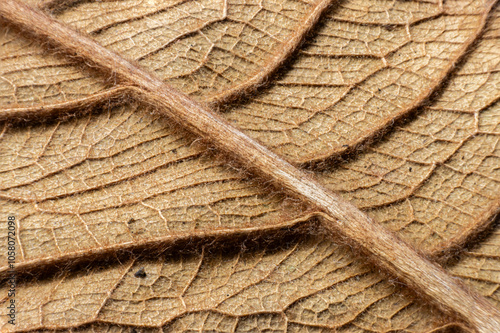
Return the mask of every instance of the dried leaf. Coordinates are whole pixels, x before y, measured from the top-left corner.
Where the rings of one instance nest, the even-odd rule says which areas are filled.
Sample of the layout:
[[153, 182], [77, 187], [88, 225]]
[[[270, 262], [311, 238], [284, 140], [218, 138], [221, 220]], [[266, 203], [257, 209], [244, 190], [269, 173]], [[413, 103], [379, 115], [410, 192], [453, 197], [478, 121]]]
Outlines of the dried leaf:
[[[385, 332], [390, 331], [423, 332], [465, 329], [465, 324], [420, 298], [406, 286], [399, 285], [339, 239], [325, 237], [323, 228], [316, 228], [313, 216], [324, 216], [316, 210], [245, 172], [239, 164], [209, 149], [206, 144], [131, 95], [130, 82], [122, 82], [49, 46], [43, 41], [0, 20], [0, 115], [4, 120], [0, 140], [0, 209], [3, 221], [12, 213], [18, 220], [17, 266], [23, 271], [17, 288], [18, 324], [14, 328], [5, 321], [2, 330], [154, 331], [271, 332]], [[232, 124], [294, 163], [301, 163], [322, 182], [424, 252], [436, 256], [468, 246], [448, 269], [499, 307], [500, 268], [498, 227], [492, 226], [482, 238], [474, 237], [491, 223], [500, 204], [499, 10], [482, 1], [445, 2], [341, 1], [329, 4], [325, 1], [129, 1], [33, 1], [59, 19], [148, 70], [194, 98], [218, 107]], [[7, 226], [2, 224], [0, 242], [7, 243]], [[6, 256], [2, 253], [2, 275], [8, 271]]]

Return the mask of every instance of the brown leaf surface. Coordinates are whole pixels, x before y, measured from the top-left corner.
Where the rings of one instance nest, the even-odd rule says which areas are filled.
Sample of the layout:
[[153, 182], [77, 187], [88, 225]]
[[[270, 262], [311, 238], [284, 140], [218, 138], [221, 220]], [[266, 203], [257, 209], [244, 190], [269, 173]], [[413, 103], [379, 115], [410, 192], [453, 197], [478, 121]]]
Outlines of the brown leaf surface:
[[471, 248], [466, 250], [462, 256], [460, 261], [449, 268], [451, 273], [464, 279], [483, 295], [487, 297], [494, 302], [497, 307], [500, 306], [500, 275], [499, 271], [500, 235], [500, 229], [497, 223], [489, 234]]
[[[111, 327], [144, 326], [161, 327], [168, 332], [189, 332], [193, 330], [220, 332], [299, 332], [303, 331], [326, 332], [335, 327], [344, 332], [402, 330], [406, 332], [423, 332], [445, 325], [445, 318], [433, 309], [418, 302], [402, 288], [388, 282], [384, 276], [372, 270], [353, 256], [350, 249], [317, 236], [277, 238], [275, 243], [243, 250], [236, 247], [228, 251], [202, 248], [194, 252], [178, 251], [150, 259], [145, 258], [121, 262], [114, 260], [106, 262], [105, 266], [92, 264], [74, 272], [61, 275], [48, 280], [31, 279], [20, 286], [19, 302], [26, 305], [20, 329], [72, 327], [89, 322], [106, 323]], [[99, 332], [105, 324], [82, 325], [83, 332], [98, 326]], [[141, 268], [146, 274], [145, 278], [135, 277]], [[33, 293], [41, 293], [45, 296], [33, 298]]]
[[[418, 114], [410, 121], [396, 127], [381, 140], [359, 153], [347, 163], [341, 163], [338, 168], [325, 170], [320, 177], [330, 187], [373, 215], [377, 220], [403, 235], [421, 248], [431, 252], [450, 246], [452, 242], [460, 243], [470, 234], [484, 227], [499, 206], [500, 181], [499, 103], [500, 61], [500, 44], [498, 38], [487, 33], [474, 46], [460, 65], [448, 78], [442, 90], [425, 106], [418, 110]], [[499, 25], [500, 21], [497, 15], [489, 21], [491, 26]]]
[[[177, 0], [167, 1], [158, 0], [145, 2], [136, 0], [132, 1], [81, 2], [60, 12], [57, 18], [81, 31], [92, 35], [98, 42], [147, 68], [176, 88], [205, 100], [224, 99], [243, 90], [246, 86], [258, 83], [286, 58], [300, 40], [300, 36], [308, 31], [320, 12], [329, 2], [324, 0], [306, 1], [271, 1], [266, 3], [222, 0], [186, 1]], [[45, 107], [54, 107], [59, 104], [71, 104], [95, 99], [97, 95], [106, 95], [105, 90], [116, 90], [114, 82], [103, 83], [101, 78], [87, 75], [67, 58], [47, 55], [41, 45], [36, 45], [12, 31], [5, 31], [0, 52], [0, 74], [3, 78], [0, 88], [0, 103], [14, 108]], [[50, 1], [42, 7], [60, 7], [59, 2]]]
[[[14, 212], [18, 220], [18, 265], [31, 274], [46, 267], [50, 270], [34, 278], [24, 275], [18, 286], [18, 330], [56, 329], [108, 331], [159, 327], [168, 332], [208, 331], [221, 332], [326, 332], [334, 328], [342, 332], [426, 332], [446, 327], [457, 330], [461, 324], [418, 298], [406, 287], [397, 285], [349, 248], [306, 228], [289, 237], [284, 230], [310, 218], [314, 211], [233, 167], [232, 162], [209, 150], [194, 137], [141, 103], [121, 96], [130, 90], [65, 55], [45, 50], [46, 45], [11, 26], [2, 24], [0, 44], [0, 104], [6, 116], [31, 115], [49, 110], [78, 115], [28, 123], [4, 121], [0, 140], [1, 219]], [[290, 36], [307, 34], [325, 2], [236, 3], [223, 1], [79, 1], [64, 7], [52, 2], [44, 5], [59, 19], [89, 34], [100, 43], [133, 60], [195, 98], [216, 103], [243, 95], [242, 99], [223, 105], [224, 115], [238, 127], [294, 162], [321, 161], [309, 167], [327, 185], [424, 251], [435, 254], [457, 247], [486, 227], [498, 209], [500, 188], [499, 41], [500, 14], [497, 8], [488, 16], [488, 5], [480, 1], [440, 3], [422, 2], [340, 1], [331, 5], [302, 45], [289, 57], [301, 40], [290, 41]], [[494, 230], [468, 249], [449, 270], [499, 305], [500, 274], [499, 241]], [[2, 225], [1, 242], [6, 243], [6, 226]], [[249, 238], [253, 245], [241, 248]], [[7, 270], [3, 252], [2, 271]], [[145, 276], [135, 274], [144, 267]]]
[[[13, 127], [5, 131], [4, 140], [17, 140], [2, 144], [4, 157], [2, 191], [3, 211], [15, 212], [23, 227], [18, 239], [23, 248], [18, 262], [31, 262], [40, 258], [55, 260], [58, 256], [73, 257], [84, 255], [87, 250], [105, 251], [137, 245], [142, 242], [150, 243], [160, 239], [182, 238], [196, 235], [219, 234], [229, 231], [249, 231], [294, 224], [302, 212], [300, 204], [286, 203], [283, 196], [242, 177], [239, 173], [227, 167], [224, 159], [204, 154], [204, 147], [194, 142], [194, 137], [172, 125], [163, 118], [136, 104], [128, 104], [62, 122], [21, 128]], [[17, 176], [21, 171], [26, 177]]]

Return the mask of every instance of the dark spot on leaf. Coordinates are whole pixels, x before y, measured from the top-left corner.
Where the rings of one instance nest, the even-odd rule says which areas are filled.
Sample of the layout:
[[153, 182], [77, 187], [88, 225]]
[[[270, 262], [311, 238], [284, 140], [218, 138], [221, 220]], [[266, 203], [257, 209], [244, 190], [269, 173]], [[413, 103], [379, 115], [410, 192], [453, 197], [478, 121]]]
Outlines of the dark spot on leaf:
[[142, 267], [134, 273], [134, 276], [137, 278], [145, 278], [147, 275], [145, 271], [144, 267]]

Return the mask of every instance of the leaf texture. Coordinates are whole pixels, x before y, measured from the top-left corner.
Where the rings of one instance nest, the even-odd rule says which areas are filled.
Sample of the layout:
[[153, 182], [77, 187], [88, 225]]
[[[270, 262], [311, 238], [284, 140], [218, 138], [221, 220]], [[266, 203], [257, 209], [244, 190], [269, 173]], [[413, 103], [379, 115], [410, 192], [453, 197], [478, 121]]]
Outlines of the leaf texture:
[[[484, 37], [470, 52], [459, 68], [449, 78], [444, 89], [426, 106], [421, 109], [415, 119], [395, 128], [381, 141], [374, 144], [336, 170], [323, 172], [322, 179], [334, 189], [373, 214], [378, 221], [387, 223], [389, 227], [402, 233], [420, 247], [433, 251], [454, 241], [460, 242], [476, 228], [482, 228], [499, 206], [500, 180], [498, 169], [500, 162], [498, 115], [499, 109], [497, 84], [500, 79], [498, 55], [500, 51], [498, 39]], [[491, 24], [497, 24], [493, 18]]]
[[485, 12], [454, 11], [450, 13], [447, 6], [442, 6], [438, 3], [383, 3], [360, 0], [356, 2], [341, 3], [326, 14], [324, 21], [316, 30], [314, 36], [299, 50], [299, 55], [277, 81], [250, 102], [238, 108], [229, 117], [241, 128], [293, 161], [302, 162], [321, 159], [344, 151], [349, 147], [360, 144], [399, 117], [409, 112], [434, 90], [481, 30]]
[[[17, 261], [31, 262], [39, 258], [55, 259], [60, 256], [79, 256], [91, 249], [104, 251], [108, 248], [121, 248], [160, 239], [174, 239], [200, 234], [258, 230], [263, 227], [288, 225], [302, 217], [304, 208], [278, 193], [271, 193], [224, 165], [226, 160], [205, 154], [202, 146], [193, 142], [194, 138], [184, 131], [180, 131], [157, 115], [152, 115], [135, 104], [127, 104], [97, 114], [30, 128], [13, 128], [4, 133], [6, 139], [17, 138], [17, 144], [5, 143], [3, 176], [6, 180], [3, 195], [4, 211], [16, 211], [18, 219], [23, 226], [18, 239], [23, 250]], [[22, 171], [27, 177], [17, 176]]]
[[[83, 2], [57, 15], [59, 19], [92, 36], [102, 44], [149, 69], [161, 78], [185, 92], [205, 100], [223, 99], [234, 90], [241, 90], [246, 85], [259, 79], [263, 68], [274, 67], [301, 39], [293, 38], [298, 30], [308, 31], [312, 22], [327, 1], [306, 2], [298, 1], [255, 2], [199, 1], [151, 1], [146, 3], [137, 1]], [[115, 90], [115, 86], [103, 83], [101, 78], [85, 75], [78, 66], [64, 58], [46, 56], [42, 45], [33, 45], [14, 32], [6, 31], [0, 52], [4, 55], [1, 60], [3, 81], [0, 94], [5, 104], [18, 108], [65, 103], [94, 98], [93, 94], [105, 94], [106, 89]], [[27, 78], [34, 78], [38, 84], [34, 85]]]
[[[83, 324], [89, 321], [113, 323], [107, 325], [144, 326], [159, 327], [168, 332], [188, 332], [195, 329], [218, 332], [254, 332], [270, 330], [274, 332], [327, 331], [334, 327], [342, 331], [385, 330], [400, 330], [408, 332], [421, 332], [442, 326], [445, 321], [443, 317], [434, 313], [435, 309], [422, 305], [398, 287], [387, 282], [383, 275], [373, 272], [354, 257], [349, 249], [316, 236], [299, 240], [293, 237], [262, 249], [224, 251], [205, 249], [194, 252], [169, 254], [153, 259], [138, 259], [125, 262], [108, 262], [105, 269], [98, 265], [91, 265], [80, 271], [54, 277], [40, 285], [35, 278], [20, 287], [20, 302], [29, 303], [20, 328], [57, 328]], [[42, 291], [45, 296], [29, 302], [33, 294]], [[144, 278], [137, 277], [139, 269], [147, 274]], [[93, 329], [84, 325], [84, 331]]]
[[[327, 239], [311, 227], [316, 210], [256, 179], [192, 135], [131, 96], [129, 85], [70, 58], [5, 22], [0, 29], [0, 106], [3, 120], [0, 142], [0, 202], [2, 217], [15, 213], [18, 223], [18, 265], [25, 272], [18, 286], [19, 330], [135, 331], [203, 332], [425, 332], [463, 329], [465, 325], [396, 283], [339, 240]], [[126, 1], [33, 2], [63, 21], [152, 72], [194, 98], [217, 105], [231, 123], [291, 161], [304, 166], [322, 182], [424, 252], [433, 255], [450, 252], [473, 240], [448, 270], [499, 306], [500, 260], [498, 235], [493, 226], [482, 238], [473, 238], [491, 222], [498, 210], [500, 189], [499, 42], [500, 10], [482, 1], [439, 2], [353, 1], [333, 2], [315, 25], [327, 2]], [[28, 277], [45, 266], [49, 271], [38, 276]], [[6, 225], [1, 226], [2, 243], [6, 243]], [[40, 118], [55, 110], [61, 117]], [[4, 252], [0, 271], [7, 271]], [[301, 232], [287, 237], [289, 228]]]

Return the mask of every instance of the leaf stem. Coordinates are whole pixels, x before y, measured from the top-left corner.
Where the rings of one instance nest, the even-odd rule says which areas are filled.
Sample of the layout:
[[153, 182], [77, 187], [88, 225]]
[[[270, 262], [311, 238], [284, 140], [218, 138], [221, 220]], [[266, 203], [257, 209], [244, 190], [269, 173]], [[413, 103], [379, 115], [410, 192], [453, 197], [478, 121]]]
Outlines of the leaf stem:
[[459, 316], [473, 328], [479, 332], [500, 332], [500, 312], [484, 298], [468, 289], [460, 280], [449, 275], [442, 268], [428, 260], [416, 250], [362, 212], [356, 207], [322, 186], [303, 171], [298, 169], [237, 129], [207, 107], [174, 89], [143, 69], [100, 45], [91, 39], [58, 22], [49, 16], [16, 0], [0, 0], [0, 14], [9, 21], [29, 32], [63, 47], [69, 54], [78, 56], [124, 81], [144, 91], [143, 97], [147, 102], [155, 105], [167, 116], [201, 136], [236, 158], [245, 166], [265, 177], [271, 179], [279, 186], [302, 198], [323, 211], [328, 216], [322, 220], [325, 228], [370, 255], [376, 264], [387, 270], [438, 306]]

